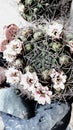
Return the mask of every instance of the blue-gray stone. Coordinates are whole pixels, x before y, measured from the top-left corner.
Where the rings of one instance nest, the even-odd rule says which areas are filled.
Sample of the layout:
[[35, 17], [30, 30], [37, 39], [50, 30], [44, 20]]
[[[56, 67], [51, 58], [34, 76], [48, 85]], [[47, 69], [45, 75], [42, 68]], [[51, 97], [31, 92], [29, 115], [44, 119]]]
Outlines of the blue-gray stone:
[[66, 130], [72, 130], [70, 126], [68, 126]]
[[[67, 114], [68, 114], [70, 110], [70, 106], [66, 103], [51, 103], [53, 104], [49, 105], [48, 104], [43, 106], [39, 106], [39, 108], [37, 108], [36, 113], [37, 114], [33, 117], [29, 119], [22, 119], [16, 118], [10, 115], [6, 114], [2, 112], [0, 112], [0, 116], [1, 116], [5, 126], [5, 130], [53, 130], [55, 129], [53, 129], [56, 124], [59, 123], [60, 125], [61, 126], [64, 120], [62, 120], [66, 115], [65, 123], [67, 119], [68, 120], [68, 118]], [[64, 127], [65, 129], [61, 129], [62, 130], [63, 130], [67, 129], [65, 128], [68, 126]], [[60, 130], [60, 129], [56, 129], [56, 130]], [[61, 127], [59, 128], [63, 128], [63, 127]]]
[[16, 94], [13, 88], [2, 88], [4, 89], [0, 89], [0, 111], [2, 111], [6, 113], [8, 113], [14, 116], [21, 118], [27, 117], [28, 113], [27, 115], [28, 111], [27, 113], [27, 108], [24, 103], [24, 106], [23, 104], [20, 97], [17, 95]]

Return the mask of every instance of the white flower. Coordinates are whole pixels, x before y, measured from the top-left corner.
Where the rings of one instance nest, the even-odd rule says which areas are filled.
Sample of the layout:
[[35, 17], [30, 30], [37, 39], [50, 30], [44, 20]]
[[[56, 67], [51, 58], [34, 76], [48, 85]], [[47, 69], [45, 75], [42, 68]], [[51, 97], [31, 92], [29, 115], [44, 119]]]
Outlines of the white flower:
[[23, 61], [20, 59], [16, 59], [14, 63], [12, 64], [18, 68], [21, 68], [23, 64]]
[[7, 60], [5, 61], [12, 62], [16, 59], [16, 56], [11, 54], [10, 50], [8, 49], [6, 49], [3, 53], [3, 58]]
[[39, 83], [38, 82], [39, 87], [38, 85], [34, 92], [33, 94], [32, 92], [32, 95], [35, 101], [36, 101], [40, 104], [44, 105], [46, 103], [50, 104], [51, 103], [51, 99], [50, 98], [52, 94], [51, 90], [50, 92], [48, 88], [49, 87], [44, 87]]
[[60, 38], [63, 31], [62, 28], [63, 30], [63, 25], [55, 21], [53, 21], [49, 26], [48, 32], [49, 36], [52, 36], [52, 38]]
[[59, 74], [60, 78], [60, 79], [64, 84], [66, 81], [67, 77], [62, 70]]
[[21, 53], [22, 47], [22, 42], [21, 42], [18, 40], [15, 40], [11, 41], [7, 46], [6, 44], [6, 48], [4, 52], [3, 53], [3, 58], [7, 60], [8, 62], [12, 62], [16, 59], [16, 55]]
[[60, 82], [59, 84], [55, 82], [53, 86], [53, 88], [55, 88], [57, 90], [64, 89], [65, 87], [65, 86], [63, 82]]
[[39, 83], [38, 78], [35, 72], [31, 73], [28, 71], [27, 70], [26, 74], [24, 74], [22, 75], [20, 84], [23, 85], [24, 92], [26, 90], [28, 90], [28, 92], [32, 92], [30, 94], [31, 97], [34, 97], [32, 98], [40, 104], [44, 105], [45, 103], [49, 103], [50, 105], [51, 101], [50, 97], [52, 94], [51, 90], [50, 92], [48, 88], [49, 87], [44, 87]]
[[64, 83], [66, 82], [67, 76], [63, 73], [65, 72], [61, 71], [59, 72], [54, 69], [53, 68], [50, 72], [50, 76], [52, 80], [53, 84], [54, 83], [53, 87], [56, 89], [61, 88], [59, 89], [64, 89], [65, 87]]
[[21, 74], [22, 76], [21, 72], [16, 69], [12, 67], [13, 68], [8, 68], [10, 69], [6, 70], [5, 75], [8, 83], [13, 84], [19, 83], [21, 79]]
[[73, 53], [73, 41], [72, 40], [68, 42], [68, 45], [70, 48], [71, 53]]
[[53, 70], [50, 70], [50, 76], [52, 79], [56, 76], [57, 76], [58, 73], [57, 72], [55, 69], [51, 69]]
[[24, 86], [24, 89], [28, 89], [26, 90], [33, 92], [35, 89], [35, 85], [37, 84], [38, 80], [38, 78], [35, 72], [31, 73], [30, 72], [26, 72], [26, 74], [22, 75], [20, 84]]
[[20, 54], [22, 49], [22, 42], [21, 41], [17, 39], [18, 40], [12, 40], [6, 47], [10, 52], [10, 54], [15, 55]]

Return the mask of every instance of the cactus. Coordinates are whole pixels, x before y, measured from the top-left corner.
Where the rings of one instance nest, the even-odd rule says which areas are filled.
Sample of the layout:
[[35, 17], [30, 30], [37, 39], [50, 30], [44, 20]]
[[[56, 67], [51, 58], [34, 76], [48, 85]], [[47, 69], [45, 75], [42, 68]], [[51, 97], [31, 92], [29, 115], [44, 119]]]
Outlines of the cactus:
[[[51, 19], [55, 18], [57, 19], [58, 17], [65, 18], [65, 13], [68, 16], [69, 11], [71, 2], [71, 0], [65, 2], [54, 0], [53, 2], [50, 0], [20, 0], [19, 3], [19, 9], [22, 16], [28, 21], [35, 21], [32, 23], [35, 23], [35, 27], [27, 27], [20, 29], [19, 30], [17, 35], [13, 41], [7, 45], [7, 50], [4, 51], [4, 55], [3, 57], [7, 59], [9, 64], [12, 68], [9, 68], [9, 72], [6, 73], [7, 81], [15, 84], [15, 88], [20, 90], [21, 94], [25, 95], [27, 94], [30, 99], [34, 99], [36, 101], [40, 104], [44, 105], [46, 103], [50, 103], [50, 98], [54, 99], [52, 100], [64, 98], [66, 99], [69, 96], [73, 96], [73, 81], [72, 83], [73, 77], [73, 47], [72, 49], [73, 41], [67, 41], [66, 37], [64, 33], [64, 25], [61, 20], [59, 24], [59, 20], [54, 20], [47, 22], [49, 21], [45, 19]], [[42, 19], [38, 19], [42, 16], [43, 17]], [[10, 81], [10, 77], [12, 78]]]
[[[64, 37], [58, 38], [50, 36], [48, 35], [50, 34], [46, 34], [45, 30], [37, 28], [33, 28], [27, 27], [29, 28], [25, 28], [21, 29], [16, 38], [17, 40], [19, 39], [21, 41], [22, 45], [22, 49], [21, 54], [17, 55], [15, 62], [9, 63], [11, 64], [17, 69], [18, 69], [24, 74], [28, 73], [29, 72], [31, 73], [36, 72], [37, 75], [40, 83], [45, 87], [47, 85], [49, 89], [53, 92], [53, 97], [55, 93], [56, 94], [57, 94], [56, 98], [60, 98], [64, 96], [63, 95], [64, 91], [67, 91], [68, 87], [72, 85], [73, 74], [72, 69], [72, 63], [73, 61], [72, 56], [70, 50], [65, 41]], [[51, 76], [52, 70], [56, 72], [58, 74], [62, 73], [63, 76], [65, 73], [65, 80], [67, 79], [66, 83], [65, 84], [65, 90], [62, 90], [59, 88], [55, 90], [53, 88], [52, 84], [54, 84], [54, 82]], [[24, 91], [23, 87], [19, 87], [19, 85], [18, 84], [18, 89], [20, 89], [21, 93], [25, 94], [26, 91]], [[59, 82], [61, 80], [59, 76], [61, 75], [58, 75], [56, 83], [57, 82]], [[59, 97], [59, 92], [62, 92], [62, 93], [61, 97]], [[32, 83], [32, 80], [28, 81], [31, 83]], [[28, 94], [29, 96], [27, 97], [31, 97], [29, 93]], [[62, 70], [63, 72], [60, 71]], [[63, 87], [62, 89], [64, 89]], [[19, 60], [20, 59], [22, 60]], [[56, 70], [53, 70], [54, 69]], [[70, 88], [71, 90], [71, 87]], [[55, 100], [55, 97], [54, 98]]]
[[[64, 18], [65, 16], [65, 19], [67, 15], [68, 16], [70, 10], [71, 0], [66, 1], [58, 0], [52, 0], [54, 1], [48, 0], [23, 0], [19, 1], [19, 9], [21, 14], [24, 18], [25, 19], [28, 21], [33, 21], [43, 16], [43, 17], [47, 19], [52, 18], [58, 18], [59, 16]], [[21, 5], [21, 10], [20, 8]]]

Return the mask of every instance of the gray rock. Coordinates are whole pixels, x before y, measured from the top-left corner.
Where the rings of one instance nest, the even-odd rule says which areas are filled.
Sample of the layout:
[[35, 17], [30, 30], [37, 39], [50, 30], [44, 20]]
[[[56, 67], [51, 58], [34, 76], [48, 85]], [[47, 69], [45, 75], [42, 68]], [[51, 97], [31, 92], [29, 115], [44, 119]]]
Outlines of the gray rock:
[[4, 124], [2, 118], [0, 116], [0, 129], [3, 130], [4, 130]]
[[[41, 106], [38, 108], [37, 109], [36, 114], [33, 118], [27, 119], [22, 119], [16, 118], [10, 115], [6, 114], [2, 112], [0, 112], [0, 116], [1, 116], [5, 126], [5, 130], [53, 130], [55, 129], [52, 129], [55, 125], [57, 122], [61, 122], [62, 119], [66, 116], [67, 121], [68, 119], [67, 115], [70, 110], [70, 106], [66, 103], [67, 104], [61, 103], [52, 103], [51, 105], [47, 105]], [[61, 129], [62, 130], [65, 130], [66, 128], [65, 129]], [[61, 130], [59, 129], [57, 129], [55, 130]], [[66, 123], [66, 120], [65, 121]]]
[[13, 88], [3, 88], [5, 89], [0, 89], [0, 111], [2, 111], [6, 113], [8, 113], [14, 116], [22, 118], [27, 117], [27, 112], [28, 114], [26, 106], [24, 105], [23, 104], [20, 97], [15, 94], [17, 93], [15, 93]]
[[70, 126], [68, 126], [66, 130], [72, 130]]

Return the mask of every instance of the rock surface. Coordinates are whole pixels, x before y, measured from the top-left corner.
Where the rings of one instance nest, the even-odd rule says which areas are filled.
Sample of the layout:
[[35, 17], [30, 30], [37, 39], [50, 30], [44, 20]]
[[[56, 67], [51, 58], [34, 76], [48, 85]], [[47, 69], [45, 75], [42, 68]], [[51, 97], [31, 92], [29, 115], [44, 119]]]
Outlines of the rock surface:
[[[35, 117], [28, 119], [22, 119], [16, 118], [8, 114], [6, 114], [2, 112], [0, 112], [0, 116], [1, 116], [5, 126], [5, 130], [56, 130], [52, 128], [57, 124], [55, 123], [59, 122], [60, 125], [62, 125], [64, 121], [64, 119], [62, 122], [62, 119], [66, 116], [66, 117], [68, 121], [68, 117], [65, 115], [67, 115], [70, 110], [70, 106], [68, 104], [60, 103], [62, 104], [58, 103], [52, 103], [54, 104], [41, 106], [37, 109]], [[63, 127], [60, 127], [60, 129], [55, 129], [58, 130], [65, 130], [66, 128], [64, 127], [64, 129], [62, 129]]]
[[70, 122], [71, 130], [73, 130], [73, 102], [72, 104], [72, 109]]
[[14, 116], [22, 118], [27, 117], [27, 110], [26, 106], [24, 106], [22, 102], [20, 97], [16, 95], [16, 94], [13, 89], [14, 88], [3, 88], [5, 89], [0, 89], [0, 111], [2, 111], [6, 113], [8, 113]]
[[5, 128], [3, 121], [1, 117], [0, 118], [0, 130], [4, 130], [4, 126]]

